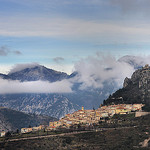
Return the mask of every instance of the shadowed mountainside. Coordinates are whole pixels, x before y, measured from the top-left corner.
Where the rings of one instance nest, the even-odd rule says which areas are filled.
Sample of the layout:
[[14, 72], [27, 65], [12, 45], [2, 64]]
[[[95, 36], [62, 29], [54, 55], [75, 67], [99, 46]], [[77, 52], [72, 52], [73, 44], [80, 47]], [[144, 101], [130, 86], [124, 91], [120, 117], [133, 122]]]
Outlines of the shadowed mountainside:
[[2, 107], [0, 107], [0, 131], [4, 130], [5, 131], [10, 131], [23, 128], [24, 127], [33, 126], [37, 126], [43, 124], [48, 125], [49, 123], [49, 121], [53, 121], [58, 119], [55, 118], [46, 116], [42, 116], [33, 114], [26, 114], [22, 112], [17, 111]]

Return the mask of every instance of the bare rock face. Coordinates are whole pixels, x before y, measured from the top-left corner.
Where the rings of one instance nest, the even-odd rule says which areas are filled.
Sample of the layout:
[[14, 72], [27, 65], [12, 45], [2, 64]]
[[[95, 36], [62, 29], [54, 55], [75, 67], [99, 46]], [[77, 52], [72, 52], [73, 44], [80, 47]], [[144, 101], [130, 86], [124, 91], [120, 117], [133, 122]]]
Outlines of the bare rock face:
[[[145, 67], [142, 67], [144, 68], [138, 70], [134, 72], [131, 78], [131, 81], [133, 84], [137, 84], [138, 83], [139, 88], [149, 88], [148, 83], [149, 85], [150, 79], [150, 69], [149, 65], [145, 65]], [[126, 81], [123, 83], [126, 84], [125, 82], [129, 82], [130, 81]]]
[[124, 88], [128, 86], [128, 84], [130, 84], [132, 82], [131, 79], [130, 79], [126, 77], [124, 81], [123, 86]]
[[[114, 93], [113, 93], [111, 97], [110, 97], [106, 100], [106, 104], [112, 103], [144, 103], [150, 106], [150, 69], [149, 65], [145, 65], [142, 69], [139, 69], [135, 71], [131, 77], [131, 79], [127, 78], [125, 78], [124, 82], [123, 87], [124, 88], [120, 89]], [[123, 101], [118, 101], [118, 97], [123, 97]]]

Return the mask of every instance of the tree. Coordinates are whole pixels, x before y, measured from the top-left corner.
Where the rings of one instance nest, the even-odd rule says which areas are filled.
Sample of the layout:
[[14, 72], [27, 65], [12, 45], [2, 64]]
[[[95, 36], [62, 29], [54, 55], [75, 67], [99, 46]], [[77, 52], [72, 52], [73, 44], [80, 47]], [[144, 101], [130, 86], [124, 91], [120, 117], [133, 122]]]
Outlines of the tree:
[[6, 137], [10, 137], [11, 136], [11, 132], [9, 130], [5, 135]]
[[31, 128], [31, 125], [29, 125], [28, 128]]
[[16, 131], [17, 135], [19, 133], [19, 129], [17, 129]]

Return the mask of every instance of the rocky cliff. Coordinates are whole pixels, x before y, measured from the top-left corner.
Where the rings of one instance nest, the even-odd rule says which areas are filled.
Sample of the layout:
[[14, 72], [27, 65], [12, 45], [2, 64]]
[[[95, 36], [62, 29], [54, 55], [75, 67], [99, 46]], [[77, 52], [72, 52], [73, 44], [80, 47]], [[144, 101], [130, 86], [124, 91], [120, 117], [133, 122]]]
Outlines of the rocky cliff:
[[105, 102], [104, 100], [104, 104], [117, 103], [143, 103], [147, 105], [150, 105], [150, 69], [149, 65], [145, 65], [144, 67], [135, 71], [131, 77], [132, 78], [125, 78], [123, 86], [123, 88], [118, 90], [110, 96], [109, 97]]

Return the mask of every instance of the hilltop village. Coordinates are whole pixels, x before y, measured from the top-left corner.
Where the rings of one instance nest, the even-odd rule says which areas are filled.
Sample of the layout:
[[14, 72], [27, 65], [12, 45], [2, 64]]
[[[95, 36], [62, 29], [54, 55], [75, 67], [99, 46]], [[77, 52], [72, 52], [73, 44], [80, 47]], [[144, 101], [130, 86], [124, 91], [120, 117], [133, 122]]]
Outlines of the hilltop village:
[[[145, 105], [141, 104], [120, 104], [116, 105], [102, 106], [101, 107], [95, 110], [85, 110], [83, 106], [82, 109], [74, 112], [75, 113], [70, 114], [66, 114], [65, 117], [62, 118], [58, 121], [50, 122], [48, 127], [46, 127], [46, 130], [55, 130], [58, 128], [64, 128], [68, 129], [69, 128], [73, 125], [77, 125], [82, 124], [89, 126], [88, 125], [96, 124], [100, 122], [99, 121], [105, 118], [110, 117], [111, 117], [116, 114], [128, 114], [132, 112], [142, 112], [142, 107]], [[34, 131], [41, 130], [45, 128], [43, 125], [38, 126], [40, 127], [27, 128], [23, 128], [21, 129], [21, 133], [25, 133]]]
[[64, 118], [60, 119], [59, 121], [51, 122], [50, 121], [48, 129], [53, 129], [57, 128], [61, 126], [67, 128], [68, 128], [72, 125], [77, 124], [81, 124], [90, 125], [96, 123], [98, 123], [102, 118], [111, 117], [115, 114], [127, 114], [131, 112], [132, 111], [142, 111], [143, 104], [120, 104], [116, 105], [102, 106], [101, 107], [95, 110], [84, 110], [84, 107], [82, 107], [82, 109], [75, 112], [71, 114], [66, 114]]

